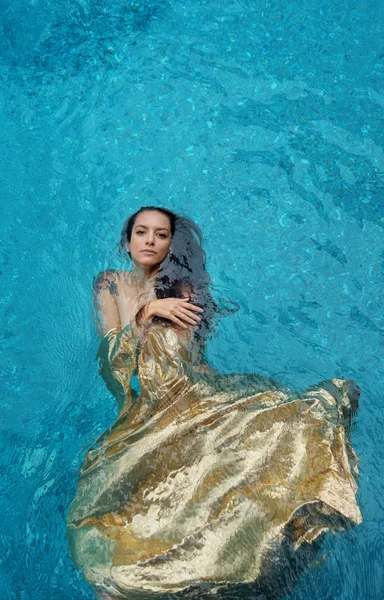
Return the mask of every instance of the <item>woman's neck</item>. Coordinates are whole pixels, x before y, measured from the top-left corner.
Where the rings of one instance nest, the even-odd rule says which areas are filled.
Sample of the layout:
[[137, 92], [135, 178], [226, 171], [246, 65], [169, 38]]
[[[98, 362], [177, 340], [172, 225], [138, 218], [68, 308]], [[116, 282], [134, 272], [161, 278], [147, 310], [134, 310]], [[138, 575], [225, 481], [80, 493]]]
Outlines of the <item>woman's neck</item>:
[[135, 280], [139, 283], [144, 285], [155, 277], [159, 270], [159, 266], [157, 265], [153, 267], [148, 268], [144, 268], [140, 265], [134, 262], [134, 267], [132, 273]]

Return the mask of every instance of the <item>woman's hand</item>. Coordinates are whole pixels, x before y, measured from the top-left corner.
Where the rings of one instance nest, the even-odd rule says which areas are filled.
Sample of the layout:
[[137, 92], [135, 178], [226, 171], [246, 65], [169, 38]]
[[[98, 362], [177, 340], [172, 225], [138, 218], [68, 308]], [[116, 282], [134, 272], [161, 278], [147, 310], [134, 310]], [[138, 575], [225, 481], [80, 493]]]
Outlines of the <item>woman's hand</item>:
[[151, 319], [156, 316], [168, 319], [173, 323], [185, 329], [190, 325], [196, 326], [200, 323], [201, 317], [196, 313], [204, 313], [203, 309], [191, 303], [189, 297], [180, 299], [178, 298], [170, 298], [151, 300], [146, 306], [147, 310], [146, 318]]

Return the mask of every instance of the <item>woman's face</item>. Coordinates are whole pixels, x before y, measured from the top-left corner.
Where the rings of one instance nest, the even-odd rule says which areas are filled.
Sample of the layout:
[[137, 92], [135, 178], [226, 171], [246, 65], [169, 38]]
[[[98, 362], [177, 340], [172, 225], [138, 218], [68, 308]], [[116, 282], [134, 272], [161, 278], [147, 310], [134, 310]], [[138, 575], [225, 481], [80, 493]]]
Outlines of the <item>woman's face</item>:
[[126, 246], [131, 255], [133, 261], [145, 268], [150, 268], [160, 264], [165, 258], [168, 252], [171, 241], [171, 226], [169, 218], [164, 213], [154, 211], [142, 211], [136, 218], [132, 231], [131, 240]]

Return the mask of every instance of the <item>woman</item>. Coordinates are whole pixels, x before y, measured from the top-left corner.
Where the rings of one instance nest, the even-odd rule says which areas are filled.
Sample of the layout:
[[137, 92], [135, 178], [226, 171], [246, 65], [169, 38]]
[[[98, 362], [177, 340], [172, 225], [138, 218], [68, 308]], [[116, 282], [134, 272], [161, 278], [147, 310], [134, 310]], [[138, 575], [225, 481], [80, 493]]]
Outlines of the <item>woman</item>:
[[[134, 267], [132, 271], [107, 271], [96, 277], [94, 298], [100, 339], [100, 372], [118, 402], [119, 417], [87, 453], [79, 477], [77, 493], [68, 513], [68, 532], [72, 556], [100, 598], [149, 598], [171, 593], [175, 597], [203, 597], [215, 592], [230, 598], [236, 589], [242, 596], [260, 591], [269, 599], [286, 594], [328, 530], [336, 532], [362, 521], [356, 499], [358, 460], [349, 441], [351, 417], [357, 406], [359, 392], [354, 382], [332, 379], [298, 394], [260, 375], [214, 373], [205, 362], [204, 345], [218, 307], [211, 297], [198, 228], [189, 220], [157, 207], [144, 207], [125, 222], [120, 245], [130, 254]], [[140, 391], [134, 390], [136, 374]]]

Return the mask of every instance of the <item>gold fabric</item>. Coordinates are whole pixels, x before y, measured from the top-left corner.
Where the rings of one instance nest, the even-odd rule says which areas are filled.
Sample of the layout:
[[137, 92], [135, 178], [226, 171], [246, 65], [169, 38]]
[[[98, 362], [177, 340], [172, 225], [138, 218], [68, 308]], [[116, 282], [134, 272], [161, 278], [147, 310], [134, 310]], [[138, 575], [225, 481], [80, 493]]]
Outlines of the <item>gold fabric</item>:
[[[327, 531], [340, 531], [362, 520], [356, 500], [358, 461], [349, 441], [351, 405], [357, 397], [353, 383], [335, 379], [314, 386], [302, 393], [293, 392], [270, 379], [258, 375], [213, 373], [196, 365], [187, 342], [173, 328], [153, 324], [139, 344], [137, 334], [128, 326], [119, 331], [112, 329], [101, 341], [99, 352], [101, 374], [117, 400], [120, 412], [117, 419], [88, 452], [80, 472], [76, 495], [68, 513], [68, 535], [73, 559], [93, 586], [124, 598], [134, 598], [140, 590], [145, 594], [184, 591], [191, 586], [260, 581], [273, 571], [281, 557], [281, 549], [288, 548], [292, 556]], [[137, 372], [141, 390], [140, 396], [131, 388], [132, 376]]]

